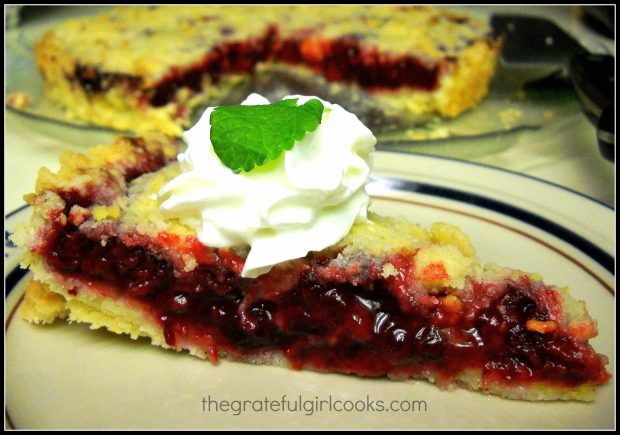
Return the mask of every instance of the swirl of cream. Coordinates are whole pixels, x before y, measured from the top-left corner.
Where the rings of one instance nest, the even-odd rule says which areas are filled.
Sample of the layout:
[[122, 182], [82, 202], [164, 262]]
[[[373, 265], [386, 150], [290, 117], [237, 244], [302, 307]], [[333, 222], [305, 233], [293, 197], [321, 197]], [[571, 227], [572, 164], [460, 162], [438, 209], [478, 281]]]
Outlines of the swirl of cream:
[[[369, 179], [372, 156], [376, 140], [370, 130], [353, 114], [339, 106], [321, 100], [325, 108], [321, 124], [277, 159], [249, 172], [234, 173], [222, 163], [214, 152], [210, 139], [210, 115], [214, 108], [207, 109], [198, 123], [183, 135], [189, 148], [178, 156], [182, 173], [166, 184], [159, 193], [161, 201], [160, 208], [164, 216], [179, 218], [181, 222], [195, 230], [202, 244], [212, 247], [236, 247], [249, 245], [250, 250], [242, 273], [243, 277], [255, 277], [269, 271], [272, 266], [285, 261], [303, 257], [310, 251], [319, 251], [336, 243], [346, 236], [356, 219], [366, 219], [369, 197], [364, 187]], [[241, 104], [254, 105], [270, 103], [265, 98], [253, 93]], [[284, 98], [298, 98], [298, 106], [315, 97], [299, 96], [288, 96]]]

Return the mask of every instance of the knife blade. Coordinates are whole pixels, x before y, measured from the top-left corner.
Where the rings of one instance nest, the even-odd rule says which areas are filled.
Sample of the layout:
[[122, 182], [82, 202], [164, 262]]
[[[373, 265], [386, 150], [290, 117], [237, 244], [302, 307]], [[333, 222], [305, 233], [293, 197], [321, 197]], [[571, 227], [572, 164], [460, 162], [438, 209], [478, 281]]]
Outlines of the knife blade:
[[491, 25], [494, 36], [502, 38], [503, 42], [500, 57], [501, 64], [507, 68], [514, 67], [536, 69], [564, 69], [573, 55], [587, 52], [580, 43], [553, 22], [544, 18], [524, 15], [502, 14], [494, 14], [491, 18]]
[[542, 79], [558, 72], [570, 79], [585, 114], [592, 124], [597, 127], [597, 138], [602, 155], [607, 159], [613, 161], [615, 157], [615, 129], [610, 119], [615, 119], [615, 94], [614, 90], [615, 72], [615, 60], [612, 56], [591, 54], [579, 42], [550, 20], [533, 16], [509, 14], [493, 14], [490, 21], [494, 37], [502, 39], [502, 48], [499, 56], [500, 70], [500, 81], [509, 89], [519, 88], [527, 83]]

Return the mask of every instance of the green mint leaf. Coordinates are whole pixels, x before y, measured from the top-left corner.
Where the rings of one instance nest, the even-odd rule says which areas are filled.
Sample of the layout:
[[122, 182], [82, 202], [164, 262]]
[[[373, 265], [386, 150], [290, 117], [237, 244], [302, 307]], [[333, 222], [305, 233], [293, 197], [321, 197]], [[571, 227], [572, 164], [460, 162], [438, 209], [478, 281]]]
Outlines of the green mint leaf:
[[279, 157], [284, 150], [290, 150], [296, 142], [302, 140], [308, 132], [314, 131], [321, 122], [324, 106], [318, 99], [311, 99], [301, 106], [297, 106], [297, 99], [286, 99], [273, 104], [249, 106], [220, 106], [213, 110], [210, 117], [211, 131], [210, 136], [215, 153], [226, 166], [236, 173], [242, 170], [248, 172], [253, 169]]

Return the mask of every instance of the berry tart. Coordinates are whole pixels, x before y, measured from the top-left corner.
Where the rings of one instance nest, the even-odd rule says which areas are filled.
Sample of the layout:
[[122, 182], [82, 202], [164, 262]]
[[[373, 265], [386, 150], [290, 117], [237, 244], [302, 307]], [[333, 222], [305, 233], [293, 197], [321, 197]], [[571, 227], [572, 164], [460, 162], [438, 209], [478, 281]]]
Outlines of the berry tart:
[[382, 119], [418, 120], [434, 116], [453, 117], [474, 106], [486, 95], [495, 66], [499, 46], [487, 25], [464, 14], [433, 7], [405, 6], [297, 6], [187, 6], [119, 7], [100, 15], [70, 20], [46, 32], [35, 46], [35, 57], [43, 78], [46, 94], [53, 101], [65, 107], [70, 115], [95, 124], [130, 131], [159, 130], [178, 137], [191, 123], [191, 110], [211, 104], [238, 103], [251, 87], [253, 78], [273, 75], [278, 83], [284, 74], [313, 89], [298, 89], [294, 92], [319, 93], [327, 99], [341, 98], [348, 101], [350, 110], [364, 104], [380, 109]]
[[25, 197], [34, 209], [31, 222], [18, 230], [13, 239], [28, 251], [23, 263], [35, 274], [22, 303], [22, 317], [33, 323], [49, 323], [58, 317], [137, 338], [148, 337], [154, 345], [187, 352], [215, 363], [222, 358], [303, 369], [378, 377], [427, 379], [445, 389], [461, 387], [513, 399], [532, 400], [594, 400], [596, 387], [608, 382], [607, 357], [597, 354], [587, 341], [597, 335], [596, 322], [589, 317], [584, 303], [573, 299], [566, 290], [544, 283], [538, 275], [492, 265], [481, 265], [467, 236], [455, 226], [439, 222], [426, 229], [399, 218], [372, 215], [354, 222], [347, 234], [334, 245], [276, 265], [255, 277], [242, 276], [248, 248], [206, 247], [192, 227], [162, 211], [158, 191], [181, 173], [183, 164], [176, 161], [179, 142], [158, 132], [138, 138], [119, 137], [110, 145], [94, 147], [85, 154], [66, 154], [57, 173], [41, 169], [34, 193]]

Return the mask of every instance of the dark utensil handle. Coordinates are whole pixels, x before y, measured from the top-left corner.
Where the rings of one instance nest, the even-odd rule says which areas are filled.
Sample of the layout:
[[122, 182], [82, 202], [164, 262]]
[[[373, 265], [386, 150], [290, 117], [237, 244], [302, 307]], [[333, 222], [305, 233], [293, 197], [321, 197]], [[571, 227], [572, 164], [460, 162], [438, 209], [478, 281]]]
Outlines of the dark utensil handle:
[[569, 66], [570, 77], [581, 105], [582, 109], [592, 124], [597, 127], [597, 139], [601, 153], [607, 160], [615, 161], [615, 133], [614, 129], [615, 101], [614, 83], [615, 79], [615, 61], [613, 57], [608, 55], [588, 54], [577, 54], [572, 57]]
[[614, 129], [615, 113], [614, 106], [610, 106], [603, 110], [597, 126], [597, 138], [600, 151], [604, 158], [613, 162], [615, 161], [615, 133]]

